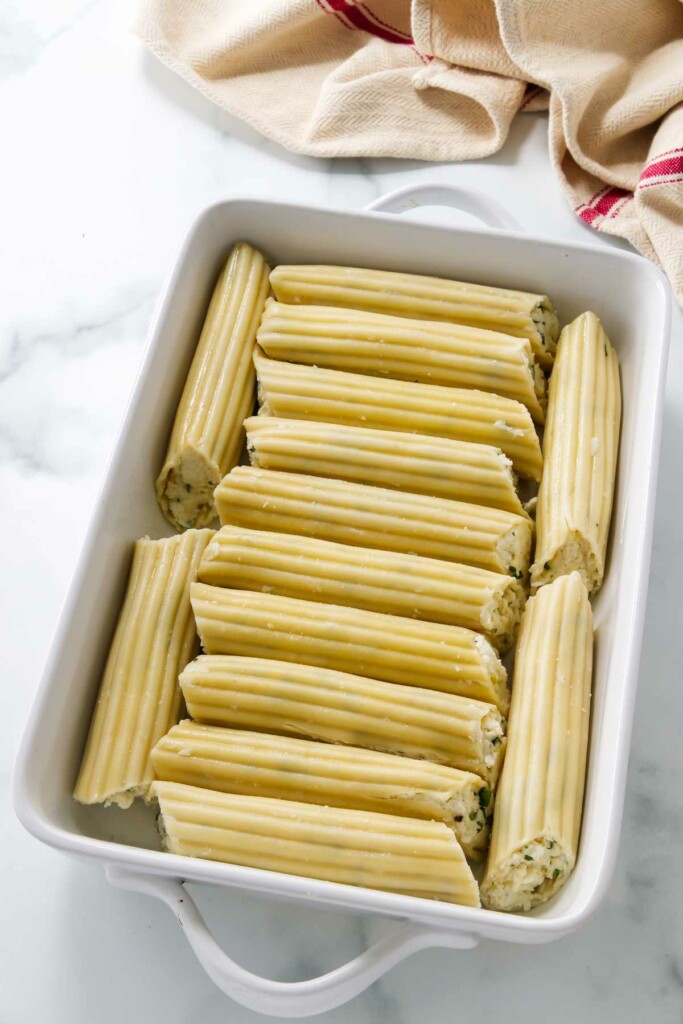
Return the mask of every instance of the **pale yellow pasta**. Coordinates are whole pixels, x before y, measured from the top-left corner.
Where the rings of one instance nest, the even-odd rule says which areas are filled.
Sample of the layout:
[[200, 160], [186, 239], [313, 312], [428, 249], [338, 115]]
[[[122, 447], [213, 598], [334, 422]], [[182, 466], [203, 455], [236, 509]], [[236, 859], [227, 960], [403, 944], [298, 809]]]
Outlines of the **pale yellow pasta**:
[[452, 828], [467, 857], [478, 859], [487, 842], [487, 826], [493, 795], [480, 776], [457, 769], [357, 747], [342, 746], [278, 735], [206, 725], [186, 720], [173, 727], [152, 750], [152, 760], [157, 779], [226, 792], [285, 799], [323, 805], [441, 821]]
[[533, 526], [529, 519], [506, 511], [331, 479], [237, 466], [221, 483], [214, 494], [221, 523], [309, 536], [351, 545], [414, 554], [472, 565], [521, 578], [528, 570]]
[[537, 547], [531, 578], [533, 587], [539, 587], [572, 570], [579, 572], [589, 592], [599, 588], [603, 580], [616, 471], [621, 415], [621, 393], [617, 357], [596, 314], [587, 311], [563, 329], [558, 348], [558, 354], [551, 380], [548, 419], [544, 440], [544, 470], [537, 503]]
[[484, 636], [467, 629], [322, 603], [242, 590], [230, 590], [195, 582], [191, 589], [191, 602], [203, 649], [209, 654], [232, 654], [279, 659], [359, 674], [386, 681], [429, 688], [495, 704], [504, 714], [509, 706], [507, 674], [494, 648]]
[[511, 462], [500, 449], [491, 446], [430, 436], [318, 422], [312, 430], [310, 421], [278, 418], [260, 415], [246, 419], [247, 447], [252, 465], [258, 468], [322, 476], [502, 509], [521, 515], [526, 515], [517, 492]]
[[137, 796], [144, 795], [154, 776], [149, 756], [153, 746], [178, 719], [181, 701], [178, 674], [195, 654], [198, 647], [189, 594], [203, 550], [213, 534], [210, 530], [192, 531], [178, 537], [154, 541], [147, 539], [139, 540], [135, 545], [127, 590], [107, 659], [74, 794], [76, 800], [84, 804], [103, 803], [128, 807]]
[[165, 848], [172, 854], [201, 858], [335, 882], [479, 907], [478, 886], [454, 833], [444, 823], [260, 797], [222, 793], [171, 782], [155, 782], [150, 795], [159, 801], [162, 837]]
[[271, 275], [271, 284], [277, 299], [283, 303], [328, 305], [472, 326], [528, 339], [539, 363], [546, 368], [551, 368], [559, 329], [557, 316], [547, 296], [426, 276], [360, 268], [312, 265], [282, 266], [275, 267]]
[[188, 665], [179, 678], [189, 714], [200, 723], [234, 727], [281, 734], [385, 752], [453, 767], [480, 776], [489, 788], [495, 787], [505, 750], [504, 719], [493, 705], [423, 688], [408, 687], [351, 674], [302, 664], [254, 657], [203, 655]]
[[481, 893], [486, 907], [511, 911], [527, 910], [547, 900], [567, 881], [577, 858], [586, 766], [590, 708], [593, 634], [592, 613], [586, 590], [578, 573], [571, 573], [542, 588], [529, 602], [522, 621], [514, 674], [513, 695], [508, 734], [508, 748], [499, 785], [488, 862]]
[[543, 423], [546, 398], [546, 378], [534, 359], [528, 339], [474, 327], [411, 319], [346, 308], [291, 305], [268, 300], [256, 340], [270, 358], [296, 363], [425, 383], [478, 389], [509, 397], [523, 403], [537, 422]]
[[540, 443], [529, 412], [522, 404], [511, 399], [477, 390], [407, 382], [294, 364], [269, 359], [257, 348], [254, 355], [262, 413], [278, 417], [319, 421], [429, 435], [490, 445], [499, 448], [510, 458], [516, 473], [540, 481], [542, 465]]
[[479, 568], [407, 554], [356, 547], [295, 535], [253, 530], [235, 526], [224, 526], [215, 536], [204, 552], [197, 579], [204, 583], [350, 607], [467, 628], [483, 633], [499, 650], [506, 651], [514, 640], [525, 599], [524, 590], [514, 578]]
[[243, 421], [253, 409], [255, 385], [252, 361], [255, 336], [268, 291], [268, 268], [260, 253], [245, 243], [238, 243], [233, 249], [217, 282], [176, 415], [164, 463], [156, 483], [157, 499], [166, 518], [179, 529], [208, 525], [216, 516], [212, 492], [222, 476], [238, 462], [244, 442]]

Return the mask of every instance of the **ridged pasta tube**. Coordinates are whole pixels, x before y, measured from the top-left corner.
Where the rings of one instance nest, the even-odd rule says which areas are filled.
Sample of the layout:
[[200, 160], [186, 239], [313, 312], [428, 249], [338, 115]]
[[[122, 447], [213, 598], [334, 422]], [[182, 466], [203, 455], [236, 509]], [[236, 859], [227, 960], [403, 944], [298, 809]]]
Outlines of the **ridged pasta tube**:
[[268, 267], [260, 253], [245, 243], [238, 243], [233, 249], [217, 282], [176, 415], [164, 464], [156, 483], [157, 499], [166, 518], [179, 529], [209, 525], [216, 516], [212, 492], [222, 476], [239, 461], [244, 439], [242, 424], [253, 408], [255, 383], [252, 361], [255, 336], [268, 291]]
[[547, 296], [438, 278], [387, 271], [333, 266], [304, 265], [290, 266], [283, 265], [275, 268], [271, 275], [271, 284], [277, 300], [287, 303], [327, 305], [346, 307], [433, 321], [445, 321], [504, 333], [529, 339], [536, 358], [544, 368], [551, 368], [559, 329], [558, 319], [552, 304]]
[[500, 510], [337, 480], [237, 466], [218, 486], [215, 497], [221, 523], [310, 536], [340, 543], [397, 552], [410, 552], [427, 557], [473, 565], [521, 578], [528, 570], [533, 526], [528, 518]]
[[492, 804], [492, 793], [480, 777], [472, 773], [381, 752], [258, 732], [203, 725], [187, 720], [173, 727], [156, 745], [151, 755], [157, 779], [233, 793], [287, 799], [301, 802], [441, 821], [452, 828], [466, 855], [478, 859], [487, 841], [487, 823]]
[[512, 911], [527, 910], [549, 899], [566, 881], [576, 861], [580, 827], [586, 766], [590, 708], [593, 635], [592, 613], [586, 590], [578, 573], [571, 573], [542, 588], [529, 602], [522, 621], [514, 674], [513, 696], [508, 734], [508, 749], [498, 790], [490, 850], [481, 895], [487, 907]]
[[218, 861], [476, 907], [480, 906], [477, 883], [453, 832], [444, 824], [361, 811], [317, 806], [270, 798], [222, 793], [171, 782], [155, 782], [150, 795], [159, 801], [163, 845], [170, 853]]
[[516, 634], [525, 599], [524, 590], [514, 578], [479, 568], [407, 554], [355, 547], [318, 540], [308, 537], [225, 526], [215, 536], [204, 552], [197, 579], [204, 583], [350, 607], [475, 630], [482, 633], [501, 651], [508, 650]]
[[558, 349], [558, 356], [551, 380], [548, 420], [544, 440], [544, 470], [537, 503], [537, 547], [531, 578], [533, 587], [539, 587], [572, 570], [579, 572], [589, 592], [599, 588], [603, 579], [617, 463], [621, 412], [621, 394], [617, 357], [596, 314], [587, 311], [563, 329]]
[[494, 648], [484, 636], [467, 629], [322, 603], [241, 590], [230, 590], [195, 582], [191, 589], [191, 601], [203, 649], [208, 653], [268, 657], [356, 673], [383, 680], [413, 686], [417, 685], [492, 703], [505, 713], [509, 705], [507, 674]]
[[247, 447], [252, 465], [259, 468], [323, 476], [503, 509], [521, 515], [526, 515], [517, 492], [511, 462], [500, 450], [491, 446], [424, 435], [403, 433], [335, 424], [317, 423], [313, 431], [309, 422], [260, 415], [246, 419]]
[[504, 719], [493, 705], [427, 689], [408, 687], [308, 665], [254, 657], [202, 655], [186, 667], [179, 679], [190, 715], [200, 723], [245, 728], [376, 750], [453, 767], [480, 776], [492, 790], [497, 780], [505, 750]]
[[534, 359], [528, 339], [479, 328], [392, 316], [359, 310], [326, 306], [287, 305], [268, 300], [256, 340], [269, 357], [279, 360], [396, 379], [476, 389], [506, 396], [524, 404], [537, 422], [543, 423], [546, 398], [546, 378]]
[[499, 448], [511, 459], [514, 469], [521, 475], [540, 481], [542, 466], [540, 443], [528, 410], [522, 404], [511, 399], [476, 390], [406, 382], [270, 360], [257, 348], [254, 355], [262, 414], [278, 417], [318, 421], [430, 435], [485, 444]]
[[154, 541], [147, 539], [136, 541], [127, 589], [109, 652], [74, 793], [75, 799], [84, 804], [105, 803], [127, 808], [137, 796], [144, 795], [154, 776], [149, 756], [153, 746], [178, 719], [181, 701], [178, 674], [195, 654], [198, 646], [190, 604], [189, 586], [195, 577], [202, 552], [214, 533], [210, 530], [192, 531], [178, 537]]

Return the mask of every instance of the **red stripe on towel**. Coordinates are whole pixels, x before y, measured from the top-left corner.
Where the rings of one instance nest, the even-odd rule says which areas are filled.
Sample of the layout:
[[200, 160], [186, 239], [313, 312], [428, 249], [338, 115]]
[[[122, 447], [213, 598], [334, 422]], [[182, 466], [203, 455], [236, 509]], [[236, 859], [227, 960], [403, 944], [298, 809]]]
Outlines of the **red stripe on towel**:
[[576, 207], [574, 212], [578, 214], [583, 210], [591, 206], [602, 196], [610, 190], [610, 186], [605, 186], [600, 191], [593, 195], [589, 201]]
[[665, 151], [660, 154], [654, 159], [658, 160], [670, 155], [679, 153], [683, 152], [683, 147], [679, 147], [668, 151]]
[[[354, 27], [389, 42], [401, 45], [413, 45], [412, 38], [397, 34], [396, 30], [388, 29], [371, 21], [362, 10], [348, 0], [326, 0], [328, 7], [323, 7], [328, 13], [335, 13], [341, 16], [347, 21], [351, 23], [350, 27]], [[322, 7], [320, 0], [317, 3]]]
[[618, 212], [615, 208], [617, 204], [623, 205], [623, 201], [631, 199], [633, 194], [629, 191], [619, 188], [609, 188], [602, 190], [593, 197], [588, 205], [579, 206], [575, 211], [586, 224], [592, 225], [596, 219], [611, 217]]
[[367, 4], [362, 2], [362, 0], [358, 0], [358, 7], [361, 7], [367, 14], [370, 19], [377, 24], [403, 38], [406, 43], [412, 44], [413, 40], [411, 35], [391, 25], [378, 16]]
[[675, 183], [683, 181], [683, 176], [680, 177], [668, 178], [662, 181], [653, 181], [647, 182], [639, 186], [639, 191], [658, 185], [663, 185]]
[[671, 155], [665, 155], [659, 156], [649, 163], [645, 168], [640, 177], [640, 183], [652, 178], [683, 174], [683, 151], [678, 150], [678, 156], [674, 150]]
[[518, 111], [524, 110], [528, 104], [540, 94], [543, 92], [543, 87], [527, 84], [526, 91]]
[[333, 15], [345, 28], [350, 29], [353, 27], [348, 25], [341, 16], [334, 11], [329, 9], [324, 5], [323, 0], [316, 0], [317, 4], [324, 13]]

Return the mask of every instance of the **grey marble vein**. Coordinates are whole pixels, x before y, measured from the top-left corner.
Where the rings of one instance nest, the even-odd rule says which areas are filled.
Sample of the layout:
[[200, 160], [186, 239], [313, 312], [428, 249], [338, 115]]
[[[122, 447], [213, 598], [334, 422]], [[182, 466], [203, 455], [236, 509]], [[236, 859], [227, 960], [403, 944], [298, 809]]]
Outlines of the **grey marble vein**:
[[[154, 299], [148, 292], [131, 288], [111, 302], [110, 309], [97, 317], [63, 316], [55, 320], [55, 326], [47, 329], [43, 323], [9, 332], [0, 363], [0, 459], [26, 473], [80, 475], [101, 461], [103, 448], [119, 418], [116, 395], [129, 389], [145, 335]], [[87, 385], [93, 360], [99, 368], [94, 388]]]
[[68, 10], [68, 5], [62, 2], [53, 4], [52, 17], [49, 24], [45, 25], [28, 17], [22, 5], [11, 6], [6, 2], [0, 9], [0, 81], [23, 73], [40, 59], [46, 46], [67, 33], [94, 7], [104, 0], [76, 0], [72, 5], [73, 10]]
[[23, 329], [10, 332], [10, 340], [5, 352], [0, 355], [0, 384], [6, 382], [37, 357], [38, 350], [44, 346], [53, 353], [58, 352], [65, 359], [76, 358], [111, 340], [112, 335], [130, 327], [143, 317], [147, 318], [155, 297], [153, 293], [146, 292], [132, 299], [123, 301], [123, 305], [116, 304], [113, 310], [104, 315], [61, 325], [56, 330], [45, 330], [42, 325], [34, 331]]

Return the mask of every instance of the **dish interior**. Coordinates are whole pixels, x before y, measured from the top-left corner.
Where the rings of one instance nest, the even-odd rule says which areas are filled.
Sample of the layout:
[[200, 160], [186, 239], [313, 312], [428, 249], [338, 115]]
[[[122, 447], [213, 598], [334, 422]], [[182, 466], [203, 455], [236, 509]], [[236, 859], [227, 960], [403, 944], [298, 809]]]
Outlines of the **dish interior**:
[[[137, 385], [100, 499], [25, 743], [19, 768], [22, 797], [41, 824], [41, 838], [63, 846], [65, 834], [147, 849], [158, 849], [153, 810], [140, 805], [127, 810], [80, 807], [71, 795], [101, 674], [123, 595], [134, 539], [141, 536], [162, 537], [172, 532], [158, 509], [153, 486], [213, 285], [232, 243], [244, 238], [274, 263], [333, 263], [429, 274], [550, 294], [564, 324], [588, 308], [598, 315], [619, 355], [623, 394], [623, 421], [608, 565], [604, 587], [594, 600], [596, 639], [591, 735], [582, 838], [577, 869], [556, 899], [527, 916], [553, 918], [587, 903], [608, 870], [620, 823], [624, 763], [628, 748], [649, 553], [649, 510], [651, 476], [656, 467], [659, 379], [666, 346], [667, 296], [660, 275], [640, 258], [616, 251], [569, 246], [514, 235], [421, 225], [386, 216], [342, 213], [249, 200], [232, 200], [206, 210], [192, 228], [163, 295]], [[213, 865], [217, 880], [225, 865]], [[459, 914], [457, 907], [444, 907], [442, 912]]]

